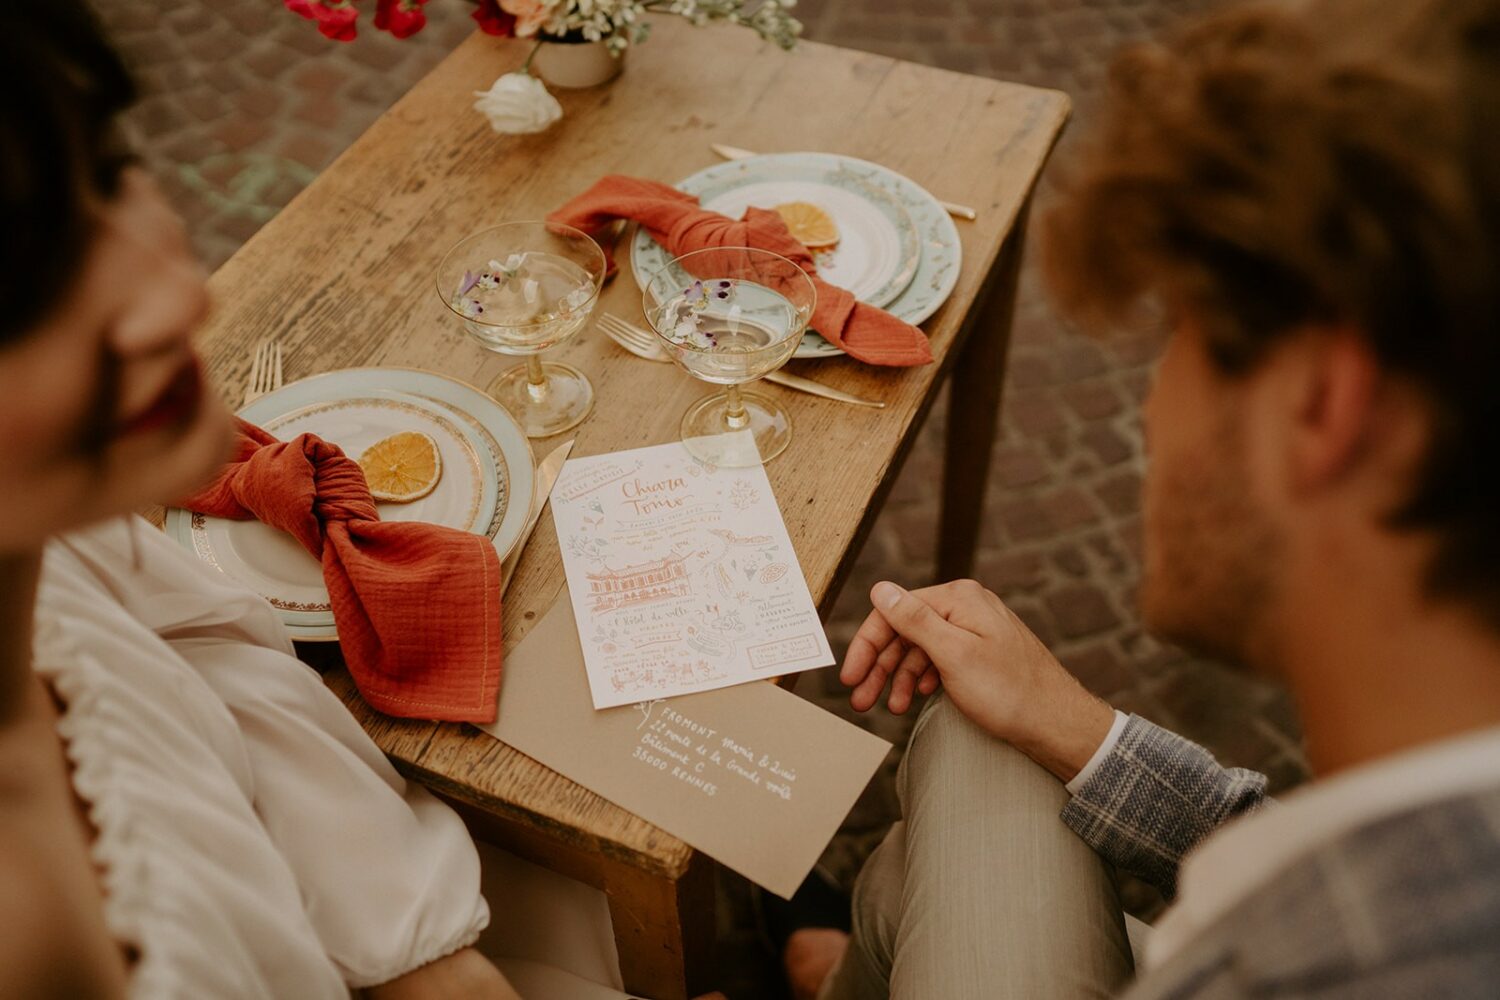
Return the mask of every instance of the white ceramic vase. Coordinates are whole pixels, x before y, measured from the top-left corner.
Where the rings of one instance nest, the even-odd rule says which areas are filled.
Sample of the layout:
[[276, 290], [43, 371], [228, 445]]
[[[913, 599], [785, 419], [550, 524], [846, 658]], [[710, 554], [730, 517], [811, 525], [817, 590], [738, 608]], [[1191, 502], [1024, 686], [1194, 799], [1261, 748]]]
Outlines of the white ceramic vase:
[[558, 88], [573, 89], [592, 87], [608, 82], [621, 73], [624, 67], [624, 54], [617, 58], [610, 53], [604, 42], [572, 41], [542, 41], [532, 61], [532, 69], [547, 83]]

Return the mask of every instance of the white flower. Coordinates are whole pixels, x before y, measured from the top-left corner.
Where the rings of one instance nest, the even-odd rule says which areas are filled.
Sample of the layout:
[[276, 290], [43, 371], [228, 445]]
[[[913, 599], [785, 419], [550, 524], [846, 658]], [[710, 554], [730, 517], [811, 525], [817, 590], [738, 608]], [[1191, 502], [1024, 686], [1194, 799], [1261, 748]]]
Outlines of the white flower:
[[563, 313], [571, 313], [584, 306], [594, 297], [595, 291], [592, 284], [579, 286], [567, 294], [560, 303]]
[[494, 258], [489, 261], [489, 265], [491, 272], [497, 275], [502, 273], [508, 278], [514, 278], [518, 276], [521, 268], [526, 262], [528, 253], [524, 252], [509, 255], [503, 264]]
[[502, 75], [487, 92], [475, 92], [477, 97], [474, 107], [486, 116], [495, 131], [508, 134], [527, 134], [544, 131], [563, 116], [562, 106], [547, 90], [540, 80], [523, 71]]

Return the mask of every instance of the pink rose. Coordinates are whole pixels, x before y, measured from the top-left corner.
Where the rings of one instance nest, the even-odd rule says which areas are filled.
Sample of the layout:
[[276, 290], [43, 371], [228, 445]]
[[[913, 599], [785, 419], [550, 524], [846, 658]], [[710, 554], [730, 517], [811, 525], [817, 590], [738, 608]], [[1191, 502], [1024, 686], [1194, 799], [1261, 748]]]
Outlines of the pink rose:
[[552, 18], [552, 5], [544, 0], [499, 0], [499, 7], [505, 12], [516, 17], [516, 36], [521, 37], [531, 37]]

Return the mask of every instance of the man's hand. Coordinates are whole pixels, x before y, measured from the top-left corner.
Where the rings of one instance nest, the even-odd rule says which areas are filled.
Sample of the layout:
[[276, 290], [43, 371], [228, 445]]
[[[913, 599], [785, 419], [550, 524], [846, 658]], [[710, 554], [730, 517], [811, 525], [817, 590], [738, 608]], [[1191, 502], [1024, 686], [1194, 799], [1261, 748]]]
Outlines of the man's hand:
[[841, 682], [853, 688], [849, 701], [858, 712], [873, 708], [890, 678], [889, 710], [900, 715], [910, 707], [914, 692], [930, 695], [941, 682], [957, 709], [990, 734], [1011, 743], [1066, 782], [1077, 774], [1106, 737], [1115, 716], [1109, 706], [1086, 691], [997, 596], [969, 579], [908, 592], [890, 582], [877, 583], [871, 594], [874, 609], [853, 638], [840, 673]]

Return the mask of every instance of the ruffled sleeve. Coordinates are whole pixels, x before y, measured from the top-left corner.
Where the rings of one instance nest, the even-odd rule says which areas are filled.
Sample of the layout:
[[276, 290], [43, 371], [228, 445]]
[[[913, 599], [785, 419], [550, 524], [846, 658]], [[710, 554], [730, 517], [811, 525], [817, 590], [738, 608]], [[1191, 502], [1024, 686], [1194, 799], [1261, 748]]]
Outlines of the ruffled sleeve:
[[[130, 825], [109, 822], [109, 815], [129, 810], [170, 840], [147, 853], [155, 878], [192, 880], [197, 910], [223, 912], [221, 932], [197, 935], [213, 949], [248, 948], [240, 967], [262, 970], [268, 990], [236, 988], [137, 994], [143, 996], [324, 996], [317, 964], [334, 974], [339, 991], [383, 983], [473, 943], [488, 921], [477, 852], [460, 818], [427, 791], [402, 779], [318, 675], [295, 657], [269, 605], [151, 530], [137, 530], [138, 569], [124, 524], [71, 536], [49, 553], [44, 595], [51, 614], [66, 619], [77, 649], [61, 655], [54, 682], [69, 703], [64, 722], [77, 769], [77, 788], [99, 814], [100, 850], [113, 861], [112, 894], [145, 902], [118, 907], [138, 925], [118, 928], [125, 939], [141, 938], [150, 963], [176, 940], [190, 953], [195, 946], [193, 922], [178, 918], [153, 930], [149, 924], [152, 893], [132, 852], [116, 846]], [[286, 992], [286, 975], [308, 987]], [[156, 789], [158, 808], [142, 790]]]

